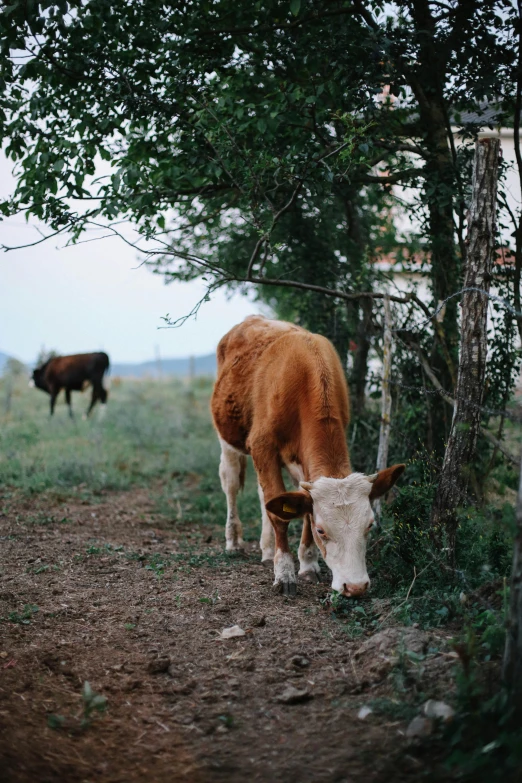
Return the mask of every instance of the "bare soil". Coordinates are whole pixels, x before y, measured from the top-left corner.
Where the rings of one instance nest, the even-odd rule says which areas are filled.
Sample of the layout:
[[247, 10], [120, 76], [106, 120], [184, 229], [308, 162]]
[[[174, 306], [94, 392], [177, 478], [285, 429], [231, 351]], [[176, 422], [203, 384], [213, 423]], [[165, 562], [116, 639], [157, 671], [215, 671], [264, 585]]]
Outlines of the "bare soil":
[[[418, 780], [427, 773], [419, 748], [404, 737], [409, 716], [374, 712], [362, 721], [357, 716], [362, 704], [398, 702], [392, 674], [397, 662], [362, 638], [352, 640], [322, 601], [328, 584], [301, 584], [297, 599], [287, 600], [272, 591], [272, 575], [260, 564], [258, 547], [252, 543], [243, 557], [223, 556], [223, 529], [201, 522], [197, 529], [177, 523], [175, 527], [157, 512], [147, 491], [136, 490], [83, 502], [7, 495], [0, 521], [0, 779], [5, 783], [176, 781], [201, 782], [275, 781], [298, 783]], [[455, 661], [447, 642], [450, 631], [431, 634], [432, 652], [413, 676], [411, 687], [428, 698], [447, 697]], [[106, 712], [80, 726], [83, 682], [108, 699]], [[296, 704], [278, 700], [290, 684], [303, 693]], [[219, 632], [237, 623], [246, 635], [224, 640]], [[388, 611], [383, 601], [383, 623]]]

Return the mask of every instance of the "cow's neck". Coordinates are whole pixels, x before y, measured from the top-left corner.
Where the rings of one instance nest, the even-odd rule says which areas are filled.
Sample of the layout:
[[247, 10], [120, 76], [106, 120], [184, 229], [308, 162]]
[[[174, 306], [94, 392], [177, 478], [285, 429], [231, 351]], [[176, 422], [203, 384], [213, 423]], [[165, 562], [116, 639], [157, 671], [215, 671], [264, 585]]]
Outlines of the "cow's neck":
[[312, 482], [321, 476], [337, 478], [343, 478], [351, 473], [351, 468], [344, 428], [340, 420], [336, 417], [324, 417], [317, 420], [308, 420], [302, 427], [302, 438], [301, 451], [302, 467], [307, 480]]

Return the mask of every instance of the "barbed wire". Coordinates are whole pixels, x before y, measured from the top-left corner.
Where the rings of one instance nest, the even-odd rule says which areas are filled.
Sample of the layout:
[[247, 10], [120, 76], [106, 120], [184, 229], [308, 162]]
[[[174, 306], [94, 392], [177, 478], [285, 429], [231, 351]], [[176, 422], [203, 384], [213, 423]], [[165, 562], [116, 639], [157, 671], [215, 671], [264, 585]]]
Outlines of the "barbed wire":
[[[478, 410], [491, 416], [503, 417], [518, 423], [522, 421], [522, 401], [520, 411], [510, 411], [503, 409], [496, 409], [474, 403], [467, 398], [455, 395], [450, 391], [443, 389], [429, 389], [423, 386], [419, 386], [403, 383], [402, 381], [391, 378], [389, 383], [400, 388], [410, 391], [416, 391], [428, 396], [450, 397], [454, 401], [461, 401]], [[377, 377], [373, 376], [372, 380], [378, 381], [382, 383], [382, 377]]]
[[[437, 317], [442, 311], [447, 303], [453, 299], [462, 295], [468, 292], [474, 292], [482, 294], [490, 299], [499, 303], [515, 318], [522, 318], [522, 312], [515, 309], [505, 298], [498, 295], [477, 287], [471, 286], [463, 288], [458, 291], [451, 294], [439, 303], [433, 313], [423, 321], [413, 324], [420, 329], [437, 319]], [[394, 334], [402, 331], [402, 329], [391, 329]]]

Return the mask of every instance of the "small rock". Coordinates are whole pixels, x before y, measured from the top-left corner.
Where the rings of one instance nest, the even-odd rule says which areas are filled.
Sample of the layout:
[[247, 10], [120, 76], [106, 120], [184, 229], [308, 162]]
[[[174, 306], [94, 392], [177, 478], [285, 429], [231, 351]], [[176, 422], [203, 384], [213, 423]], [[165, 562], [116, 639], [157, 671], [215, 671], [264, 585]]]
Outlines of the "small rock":
[[369, 706], [365, 705], [360, 708], [360, 709], [357, 715], [358, 719], [363, 720], [365, 720], [373, 711]]
[[306, 689], [299, 689], [290, 684], [289, 684], [281, 694], [275, 697], [275, 700], [281, 703], [290, 704], [296, 704], [305, 702], [313, 698], [312, 694]]
[[221, 631], [220, 636], [223, 639], [227, 639], [245, 636], [245, 632], [239, 625], [235, 625], [230, 627], [225, 628]]
[[409, 724], [406, 731], [406, 736], [411, 739], [419, 737], [425, 737], [431, 734], [433, 727], [433, 721], [418, 714]]
[[266, 625], [266, 619], [265, 615], [256, 615], [249, 618], [248, 626], [252, 627], [262, 627]]
[[170, 659], [166, 657], [164, 658], [157, 658], [153, 659], [148, 663], [147, 670], [149, 674], [155, 674], [164, 673], [168, 671], [170, 664]]
[[300, 668], [305, 668], [309, 666], [310, 665], [310, 661], [304, 656], [297, 655], [292, 657], [291, 662], [295, 667]]
[[451, 721], [455, 714], [454, 708], [444, 702], [431, 699], [423, 704], [423, 712], [426, 717], [432, 719], [441, 719], [446, 722]]

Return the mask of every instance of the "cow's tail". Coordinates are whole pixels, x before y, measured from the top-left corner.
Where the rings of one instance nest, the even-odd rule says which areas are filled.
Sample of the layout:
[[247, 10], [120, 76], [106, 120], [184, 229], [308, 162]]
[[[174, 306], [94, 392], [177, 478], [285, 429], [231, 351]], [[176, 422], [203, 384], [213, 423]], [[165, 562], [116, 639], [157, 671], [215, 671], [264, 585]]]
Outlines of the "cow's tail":
[[246, 470], [247, 464], [247, 460], [246, 456], [242, 455], [240, 457], [240, 470], [239, 475], [240, 489], [243, 489], [245, 484]]

